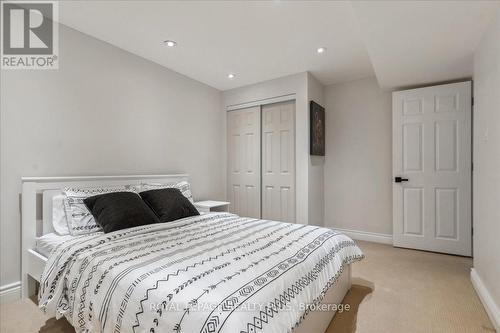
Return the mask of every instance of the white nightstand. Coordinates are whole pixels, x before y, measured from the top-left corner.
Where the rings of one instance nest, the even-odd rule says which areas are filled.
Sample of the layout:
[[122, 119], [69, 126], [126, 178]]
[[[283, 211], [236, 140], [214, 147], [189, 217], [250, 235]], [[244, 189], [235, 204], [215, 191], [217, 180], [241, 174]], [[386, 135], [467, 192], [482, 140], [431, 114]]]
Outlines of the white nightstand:
[[194, 203], [194, 205], [198, 210], [200, 213], [217, 212], [228, 212], [228, 209], [230, 202], [218, 201], [208, 200], [206, 201], [199, 201]]

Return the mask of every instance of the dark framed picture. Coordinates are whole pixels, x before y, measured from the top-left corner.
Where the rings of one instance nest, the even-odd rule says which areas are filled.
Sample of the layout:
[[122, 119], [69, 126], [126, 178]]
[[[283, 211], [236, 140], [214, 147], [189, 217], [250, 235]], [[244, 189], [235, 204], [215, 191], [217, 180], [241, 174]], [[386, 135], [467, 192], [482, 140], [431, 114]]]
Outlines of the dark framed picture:
[[310, 104], [310, 155], [323, 156], [325, 155], [325, 109], [321, 106], [313, 101], [311, 101]]

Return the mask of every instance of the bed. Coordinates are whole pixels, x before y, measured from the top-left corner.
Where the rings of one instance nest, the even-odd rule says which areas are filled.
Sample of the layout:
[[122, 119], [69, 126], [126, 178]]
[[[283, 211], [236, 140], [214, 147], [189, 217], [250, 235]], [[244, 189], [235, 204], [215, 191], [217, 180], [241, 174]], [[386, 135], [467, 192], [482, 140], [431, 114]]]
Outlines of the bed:
[[154, 176], [77, 177], [59, 178], [23, 178], [23, 298], [33, 294], [35, 284], [39, 282], [39, 307], [51, 316], [67, 318], [77, 332], [258, 332], [321, 332], [325, 330], [339, 304], [350, 287], [350, 264], [363, 258], [362, 252], [350, 238], [333, 230], [312, 226], [246, 218], [224, 212], [204, 214], [169, 222], [131, 228], [104, 234], [100, 232], [78, 236], [54, 236], [50, 227], [50, 199], [65, 186], [92, 186], [96, 184], [138, 184], [145, 180], [167, 182], [187, 179], [186, 175]]

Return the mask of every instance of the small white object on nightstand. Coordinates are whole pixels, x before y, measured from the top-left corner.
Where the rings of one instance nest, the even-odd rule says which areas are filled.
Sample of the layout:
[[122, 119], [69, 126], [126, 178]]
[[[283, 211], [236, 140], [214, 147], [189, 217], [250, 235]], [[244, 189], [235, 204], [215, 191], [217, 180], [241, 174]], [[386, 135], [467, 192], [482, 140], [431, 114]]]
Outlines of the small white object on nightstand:
[[198, 210], [200, 213], [217, 212], [228, 212], [228, 209], [230, 202], [208, 200], [204, 201], [199, 201], [194, 203], [194, 205]]

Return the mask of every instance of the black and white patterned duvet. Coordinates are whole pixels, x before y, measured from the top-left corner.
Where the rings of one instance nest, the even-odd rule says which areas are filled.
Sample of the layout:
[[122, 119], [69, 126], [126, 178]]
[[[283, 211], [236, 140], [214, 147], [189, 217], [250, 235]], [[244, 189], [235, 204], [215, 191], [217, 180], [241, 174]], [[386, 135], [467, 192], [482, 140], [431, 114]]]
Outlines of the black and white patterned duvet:
[[362, 258], [363, 254], [350, 238], [333, 230], [311, 226], [245, 218], [227, 213], [211, 213], [172, 222], [133, 228], [106, 234], [99, 233], [77, 237], [58, 246], [52, 252], [42, 276], [39, 297], [40, 307], [49, 314], [58, 317], [65, 316], [78, 332], [201, 332], [289, 332], [307, 315], [308, 307], [319, 302], [327, 291], [336, 281], [347, 265]]

